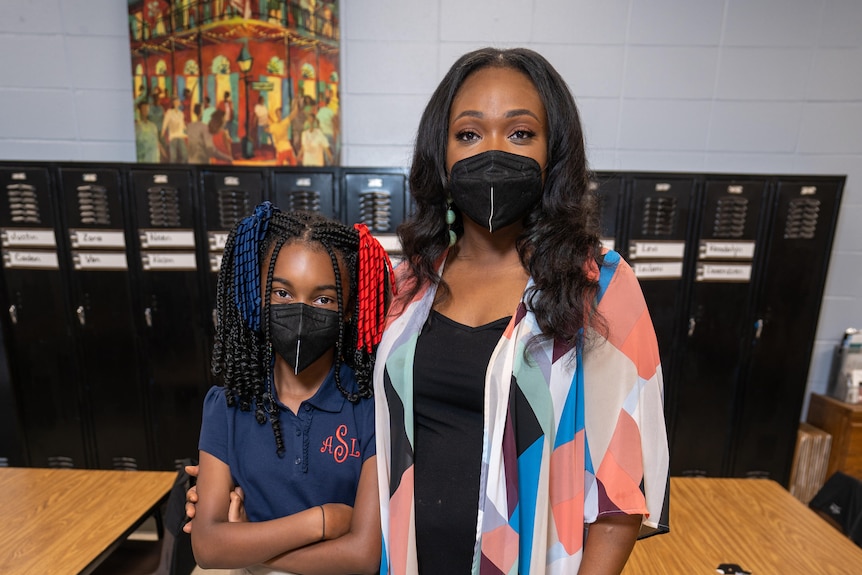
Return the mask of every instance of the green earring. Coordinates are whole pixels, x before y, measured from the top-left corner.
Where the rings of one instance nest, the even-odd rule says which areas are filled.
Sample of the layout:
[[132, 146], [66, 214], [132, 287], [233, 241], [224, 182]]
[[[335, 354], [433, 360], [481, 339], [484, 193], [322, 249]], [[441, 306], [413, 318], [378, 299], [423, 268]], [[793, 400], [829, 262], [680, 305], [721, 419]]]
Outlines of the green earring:
[[455, 232], [451, 227], [454, 223], [456, 219], [456, 215], [452, 209], [452, 199], [450, 195], [446, 201], [447, 205], [446, 216], [446, 222], [448, 226], [449, 246], [450, 247], [454, 246], [457, 240], [457, 236]]

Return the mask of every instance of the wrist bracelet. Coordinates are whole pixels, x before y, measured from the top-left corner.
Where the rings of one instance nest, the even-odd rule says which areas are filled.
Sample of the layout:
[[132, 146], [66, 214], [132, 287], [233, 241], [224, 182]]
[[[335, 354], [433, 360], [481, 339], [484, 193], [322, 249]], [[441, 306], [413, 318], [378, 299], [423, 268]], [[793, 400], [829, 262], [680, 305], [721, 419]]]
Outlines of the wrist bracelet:
[[317, 506], [321, 509], [322, 517], [322, 532], [321, 541], [325, 540], [325, 511], [323, 505]]

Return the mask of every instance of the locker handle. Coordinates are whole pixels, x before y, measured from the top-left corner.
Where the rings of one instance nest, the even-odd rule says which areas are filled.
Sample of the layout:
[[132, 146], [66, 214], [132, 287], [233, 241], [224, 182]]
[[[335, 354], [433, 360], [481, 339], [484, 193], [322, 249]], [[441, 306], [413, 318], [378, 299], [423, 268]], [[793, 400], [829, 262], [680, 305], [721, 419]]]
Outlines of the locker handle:
[[84, 326], [86, 323], [85, 315], [85, 311], [83, 306], [78, 306], [76, 310], [76, 314], [79, 322], [81, 326]]
[[13, 325], [17, 324], [18, 319], [17, 312], [17, 308], [13, 303], [9, 308], [9, 312], [11, 321]]
[[689, 317], [688, 333], [688, 337], [692, 337], [694, 333], [696, 325], [696, 320], [692, 316], [690, 319]]
[[151, 308], [148, 307], [144, 309], [145, 320], [147, 327], [151, 328], [153, 324], [152, 312]]
[[755, 323], [755, 340], [759, 340], [761, 336], [763, 328], [764, 323], [762, 319], [758, 319]]

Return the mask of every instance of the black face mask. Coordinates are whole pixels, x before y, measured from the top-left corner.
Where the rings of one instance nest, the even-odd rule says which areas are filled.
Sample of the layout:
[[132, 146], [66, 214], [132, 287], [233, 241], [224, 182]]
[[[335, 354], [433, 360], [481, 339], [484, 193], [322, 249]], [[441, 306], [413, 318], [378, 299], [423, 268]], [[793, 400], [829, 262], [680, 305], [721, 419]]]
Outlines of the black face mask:
[[297, 374], [303, 371], [336, 344], [339, 331], [339, 322], [338, 311], [318, 308], [301, 303], [270, 305], [270, 335], [273, 348], [288, 364], [292, 366]]
[[466, 215], [492, 232], [516, 222], [520, 219], [540, 200], [543, 190], [542, 174], [540, 165], [531, 158], [496, 150], [491, 150], [460, 160], [452, 166], [449, 181], [453, 203]]

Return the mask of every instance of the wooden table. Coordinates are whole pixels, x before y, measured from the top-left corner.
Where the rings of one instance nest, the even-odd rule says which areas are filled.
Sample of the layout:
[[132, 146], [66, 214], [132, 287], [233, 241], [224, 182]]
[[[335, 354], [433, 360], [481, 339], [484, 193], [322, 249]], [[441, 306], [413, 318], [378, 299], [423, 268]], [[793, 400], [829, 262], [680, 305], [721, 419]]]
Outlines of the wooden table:
[[720, 563], [735, 563], [754, 575], [803, 574], [845, 575], [862, 573], [862, 549], [794, 497], [775, 481], [763, 479], [691, 478], [672, 477], [671, 482], [670, 517], [670, 533], [648, 538], [638, 542], [623, 573], [627, 575], [655, 574], [660, 575], [682, 575], [713, 574]]
[[31, 468], [0, 468], [0, 573], [5, 575], [48, 574], [56, 575], [90, 573], [104, 558], [145, 520], [170, 491], [176, 477], [176, 472], [122, 471]]

